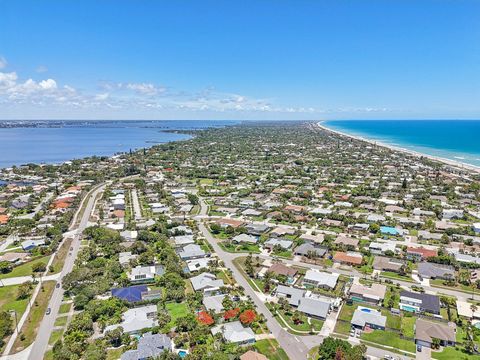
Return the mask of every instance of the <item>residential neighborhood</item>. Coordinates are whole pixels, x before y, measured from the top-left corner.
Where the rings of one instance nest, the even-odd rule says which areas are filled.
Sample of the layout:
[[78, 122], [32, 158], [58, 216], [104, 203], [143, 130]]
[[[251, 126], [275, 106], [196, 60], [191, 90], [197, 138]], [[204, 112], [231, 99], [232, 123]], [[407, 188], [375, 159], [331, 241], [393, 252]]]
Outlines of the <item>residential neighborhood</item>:
[[345, 137], [309, 123], [279, 123], [273, 124], [251, 124], [195, 131], [195, 138], [102, 158], [87, 158], [57, 165], [28, 165], [3, 169], [0, 175], [5, 184], [0, 189], [0, 314], [3, 357], [24, 353], [27, 359], [317, 359], [324, 343], [344, 341], [361, 353], [361, 357], [399, 359], [480, 359], [480, 274], [480, 176], [470, 171]]

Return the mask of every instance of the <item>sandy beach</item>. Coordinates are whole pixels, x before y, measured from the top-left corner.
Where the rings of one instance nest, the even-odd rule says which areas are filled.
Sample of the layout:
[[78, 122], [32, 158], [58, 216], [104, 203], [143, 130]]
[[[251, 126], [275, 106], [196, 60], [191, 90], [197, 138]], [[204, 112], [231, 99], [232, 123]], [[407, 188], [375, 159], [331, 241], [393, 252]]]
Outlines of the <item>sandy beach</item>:
[[323, 125], [322, 121], [315, 123], [318, 127], [324, 130], [343, 136], [366, 142], [371, 144], [384, 147], [389, 149], [393, 151], [398, 151], [417, 157], [421, 157], [430, 159], [439, 162], [443, 163], [449, 166], [454, 167], [460, 170], [469, 171], [475, 174], [480, 174], [480, 167], [458, 161], [453, 160], [434, 156], [403, 148], [387, 144], [362, 137], [350, 134], [329, 128]]

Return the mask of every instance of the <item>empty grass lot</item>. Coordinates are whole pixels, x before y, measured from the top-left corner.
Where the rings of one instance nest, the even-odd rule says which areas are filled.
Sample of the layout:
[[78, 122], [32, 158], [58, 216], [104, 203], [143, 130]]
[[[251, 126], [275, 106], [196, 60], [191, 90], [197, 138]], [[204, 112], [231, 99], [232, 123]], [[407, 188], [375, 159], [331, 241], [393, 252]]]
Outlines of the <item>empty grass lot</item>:
[[175, 326], [175, 320], [178, 318], [185, 316], [190, 312], [187, 304], [185, 303], [180, 303], [170, 302], [172, 303], [167, 303], [165, 307], [166, 309], [169, 313], [171, 317], [171, 321], [168, 323], [166, 327], [170, 328], [170, 329]]
[[254, 346], [258, 351], [266, 356], [271, 360], [288, 360], [288, 357], [284, 351], [279, 345], [277, 341], [272, 339], [265, 339], [267, 340], [262, 340], [255, 342]]
[[25, 323], [20, 331], [23, 336], [18, 336], [14, 344], [12, 351], [14, 353], [18, 352], [26, 348], [34, 341], [41, 321], [44, 315], [50, 298], [55, 286], [55, 281], [47, 281], [42, 284], [43, 289], [40, 290], [36, 298]]
[[24, 276], [28, 276], [32, 275], [32, 266], [37, 263], [42, 263], [46, 265], [48, 263], [50, 256], [44, 256], [15, 267], [13, 269], [11, 272], [4, 274], [0, 274], [0, 279], [3, 279]]

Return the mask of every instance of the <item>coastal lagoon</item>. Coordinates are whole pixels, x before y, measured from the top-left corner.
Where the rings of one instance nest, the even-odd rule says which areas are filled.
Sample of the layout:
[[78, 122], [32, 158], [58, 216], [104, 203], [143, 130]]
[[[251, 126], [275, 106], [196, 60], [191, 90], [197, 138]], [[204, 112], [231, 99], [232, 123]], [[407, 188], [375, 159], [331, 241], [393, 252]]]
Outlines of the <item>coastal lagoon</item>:
[[325, 127], [352, 135], [359, 136], [370, 140], [404, 149], [468, 164], [480, 167], [480, 120], [357, 120], [345, 121], [325, 121], [320, 123]]
[[101, 156], [110, 156], [116, 153], [152, 146], [156, 144], [189, 139], [190, 135], [164, 131], [179, 130], [189, 130], [232, 125], [239, 122], [227, 121], [117, 121], [91, 122], [80, 122], [70, 121], [58, 127], [20, 127], [0, 128], [0, 168], [29, 163], [59, 163], [64, 161], [96, 155]]

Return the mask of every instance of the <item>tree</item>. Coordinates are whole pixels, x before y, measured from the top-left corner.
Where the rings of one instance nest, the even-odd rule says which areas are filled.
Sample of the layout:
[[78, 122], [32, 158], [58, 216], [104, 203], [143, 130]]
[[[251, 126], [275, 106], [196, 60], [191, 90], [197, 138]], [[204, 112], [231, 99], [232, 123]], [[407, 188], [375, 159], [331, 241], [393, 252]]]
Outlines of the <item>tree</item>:
[[319, 359], [326, 360], [334, 360], [338, 359], [353, 360], [361, 360], [364, 358], [366, 351], [366, 345], [359, 345], [353, 346], [347, 341], [341, 339], [337, 339], [332, 337], [327, 337], [319, 347], [318, 353], [319, 355]]
[[244, 311], [240, 314], [239, 318], [242, 324], [249, 324], [253, 322], [256, 318], [257, 315], [256, 315], [255, 311], [254, 311], [250, 309]]
[[9, 313], [5, 311], [1, 311], [0, 314], [0, 346], [4, 346], [4, 338], [11, 334], [13, 329], [13, 321], [10, 313]]
[[39, 262], [32, 265], [32, 271], [37, 273], [44, 272], [45, 272], [46, 268], [47, 268], [46, 264]]
[[432, 338], [432, 348], [435, 349], [439, 349], [441, 344], [440, 339], [436, 338]]
[[105, 335], [105, 340], [107, 340], [112, 346], [117, 347], [121, 345], [123, 333], [123, 329], [124, 328], [120, 327], [115, 328], [115, 329], [107, 331]]
[[160, 310], [158, 313], [157, 320], [160, 327], [164, 327], [165, 326], [171, 321], [171, 317], [167, 310]]
[[253, 277], [255, 273], [253, 265], [252, 256], [252, 255], [250, 252], [249, 254], [245, 260], [245, 272], [251, 277]]
[[18, 286], [17, 293], [17, 299], [23, 299], [27, 298], [30, 294], [31, 290], [32, 290], [33, 286], [31, 281], [26, 281], [28, 282], [23, 283]]
[[10, 272], [12, 269], [12, 265], [7, 261], [0, 261], [0, 273], [2, 273], [2, 274]]

